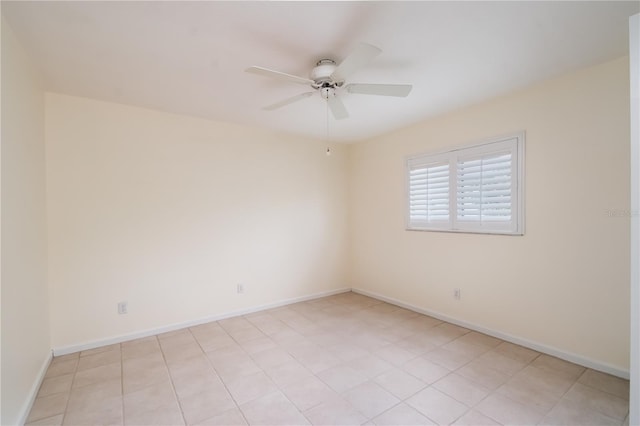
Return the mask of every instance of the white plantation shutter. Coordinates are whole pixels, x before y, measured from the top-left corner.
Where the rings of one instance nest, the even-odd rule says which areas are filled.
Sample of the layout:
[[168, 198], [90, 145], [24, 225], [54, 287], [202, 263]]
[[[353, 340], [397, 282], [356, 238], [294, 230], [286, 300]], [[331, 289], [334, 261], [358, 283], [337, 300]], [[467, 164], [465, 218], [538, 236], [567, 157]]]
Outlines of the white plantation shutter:
[[457, 168], [457, 219], [461, 221], [469, 220], [480, 221], [511, 221], [511, 194], [512, 162], [510, 153], [497, 153], [478, 158], [458, 161]]
[[449, 166], [448, 162], [438, 162], [429, 164], [415, 164], [409, 166], [409, 221], [412, 226], [417, 227], [421, 227], [426, 225], [439, 223], [448, 224], [450, 215], [449, 210], [450, 198], [449, 194], [450, 178]]
[[409, 200], [408, 229], [519, 234], [523, 234], [523, 154], [524, 134], [510, 137], [498, 139], [490, 142], [435, 155], [426, 155], [413, 157], [408, 160], [408, 196]]

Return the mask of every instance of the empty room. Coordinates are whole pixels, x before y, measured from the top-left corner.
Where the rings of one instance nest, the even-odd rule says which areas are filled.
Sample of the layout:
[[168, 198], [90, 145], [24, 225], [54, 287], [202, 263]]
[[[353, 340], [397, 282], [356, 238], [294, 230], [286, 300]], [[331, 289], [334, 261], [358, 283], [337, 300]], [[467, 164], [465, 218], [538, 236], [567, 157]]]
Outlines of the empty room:
[[510, 2], [379, 2], [1, 1], [1, 425], [639, 425], [640, 152], [639, 121], [640, 3], [634, 1]]

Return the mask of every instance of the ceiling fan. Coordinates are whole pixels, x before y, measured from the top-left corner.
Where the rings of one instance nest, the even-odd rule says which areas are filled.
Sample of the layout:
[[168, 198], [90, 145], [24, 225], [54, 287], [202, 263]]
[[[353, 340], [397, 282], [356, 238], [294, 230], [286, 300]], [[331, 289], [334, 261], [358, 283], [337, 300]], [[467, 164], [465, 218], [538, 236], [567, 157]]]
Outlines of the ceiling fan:
[[[353, 52], [339, 64], [330, 59], [320, 59], [310, 73], [310, 78], [301, 77], [257, 66], [247, 67], [246, 72], [270, 77], [289, 82], [307, 85], [320, 92], [322, 98], [326, 100], [329, 108], [336, 119], [343, 119], [349, 116], [343, 102], [337, 94], [335, 90], [343, 88], [349, 93], [371, 95], [405, 97], [410, 93], [413, 85], [403, 84], [382, 84], [352, 83], [345, 85], [346, 79], [356, 71], [366, 65], [382, 52], [379, 48], [365, 43], [360, 43]], [[311, 91], [294, 96], [264, 107], [265, 110], [274, 110], [309, 97], [315, 93]]]

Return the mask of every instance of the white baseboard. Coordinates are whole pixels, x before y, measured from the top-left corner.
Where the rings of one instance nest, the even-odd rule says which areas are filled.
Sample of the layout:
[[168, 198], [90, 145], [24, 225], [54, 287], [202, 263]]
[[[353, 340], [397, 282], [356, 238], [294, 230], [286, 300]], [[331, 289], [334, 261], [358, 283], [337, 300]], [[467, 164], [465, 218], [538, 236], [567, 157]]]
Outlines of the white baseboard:
[[577, 364], [596, 370], [626, 379], [630, 378], [630, 372], [612, 365], [594, 360], [550, 346], [477, 325], [466, 321], [460, 320], [438, 312], [418, 307], [402, 301], [362, 289], [352, 288], [353, 292], [367, 296], [399, 306], [415, 312], [423, 314], [469, 329], [501, 339], [516, 344]]
[[32, 385], [31, 389], [29, 391], [28, 397], [23, 406], [20, 412], [19, 420], [18, 425], [24, 425], [35, 401], [38, 392], [43, 381], [48, 368], [53, 357], [52, 352], [49, 352], [42, 364], [36, 377], [36, 379]]
[[342, 288], [289, 299], [239, 310], [224, 313], [207, 317], [164, 326], [107, 338], [94, 340], [78, 344], [53, 348], [53, 355], [58, 356], [77, 352], [92, 349], [99, 347], [128, 341], [195, 326], [224, 319], [248, 314], [301, 302], [320, 298], [351, 291], [351, 288]]

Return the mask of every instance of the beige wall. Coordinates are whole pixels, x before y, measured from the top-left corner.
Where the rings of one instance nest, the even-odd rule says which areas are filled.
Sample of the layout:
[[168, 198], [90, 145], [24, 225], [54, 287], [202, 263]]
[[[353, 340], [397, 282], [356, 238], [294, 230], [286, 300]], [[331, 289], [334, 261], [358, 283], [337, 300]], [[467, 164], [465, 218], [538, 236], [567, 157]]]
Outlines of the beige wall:
[[39, 78], [3, 17], [2, 22], [2, 62], [1, 199], [2, 290], [1, 309], [2, 327], [1, 334], [2, 352], [1, 361], [2, 381], [1, 416], [0, 423], [4, 425], [17, 424], [26, 413], [30, 399], [39, 383], [39, 376], [49, 359], [50, 355], [46, 277], [45, 187], [44, 98]]
[[[353, 286], [499, 332], [517, 337], [625, 371], [629, 366], [629, 220], [625, 214], [629, 208], [629, 112], [628, 61], [624, 58], [552, 80], [520, 92], [423, 122], [408, 128], [352, 146], [350, 161], [350, 241], [352, 248], [350, 279]], [[526, 235], [521, 237], [405, 231], [405, 189], [404, 160], [407, 155], [439, 150], [521, 130], [526, 131]], [[454, 300], [452, 290], [457, 287], [461, 289], [461, 301]], [[613, 210], [624, 217], [609, 217], [607, 210]]]
[[[325, 156], [325, 143], [272, 132], [63, 95], [46, 94], [47, 179], [50, 301], [53, 348], [60, 348], [171, 325], [345, 287], [347, 253], [347, 147], [333, 147], [333, 156]], [[117, 302], [128, 301], [129, 314], [117, 315]], [[243, 283], [246, 294], [236, 294], [237, 283]]]

